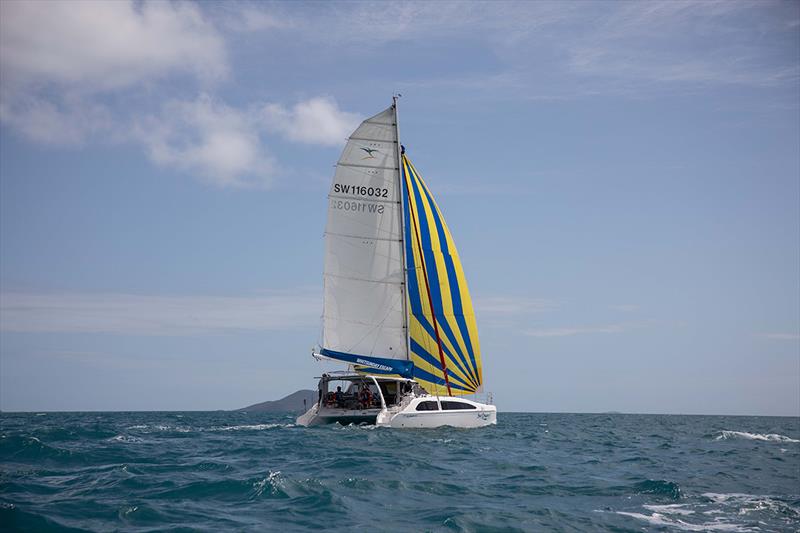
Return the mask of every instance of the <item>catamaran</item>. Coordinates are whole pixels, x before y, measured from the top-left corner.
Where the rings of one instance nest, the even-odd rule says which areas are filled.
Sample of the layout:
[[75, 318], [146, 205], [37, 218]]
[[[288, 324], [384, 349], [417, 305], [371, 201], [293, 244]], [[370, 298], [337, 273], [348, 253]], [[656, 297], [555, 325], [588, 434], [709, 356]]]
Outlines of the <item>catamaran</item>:
[[464, 398], [482, 391], [483, 380], [480, 349], [475, 317], [462, 266], [452, 236], [431, 193], [400, 143], [396, 96], [390, 107], [367, 119], [351, 134], [339, 159], [330, 190], [325, 240], [323, 326], [321, 345], [312, 351], [312, 357], [346, 363], [347, 370], [322, 374], [319, 381], [317, 402], [296, 420], [299, 425], [366, 423], [401, 428], [437, 427], [441, 426], [478, 427], [496, 424], [496, 406]]

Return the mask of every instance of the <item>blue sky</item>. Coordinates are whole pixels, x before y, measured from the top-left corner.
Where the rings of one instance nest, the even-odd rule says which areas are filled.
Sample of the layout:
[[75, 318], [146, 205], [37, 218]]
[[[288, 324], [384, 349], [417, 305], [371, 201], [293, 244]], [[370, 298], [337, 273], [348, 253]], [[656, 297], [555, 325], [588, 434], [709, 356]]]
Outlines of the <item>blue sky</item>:
[[245, 3], [7, 2], [0, 4], [0, 404], [3, 410], [230, 409], [312, 387], [324, 367], [309, 355], [320, 334], [322, 258], [327, 189], [344, 139], [360, 120], [381, 110], [400, 92], [401, 136], [410, 156], [436, 196], [459, 247], [476, 307], [487, 384], [501, 410], [799, 415], [800, 395], [800, 5], [796, 2]]

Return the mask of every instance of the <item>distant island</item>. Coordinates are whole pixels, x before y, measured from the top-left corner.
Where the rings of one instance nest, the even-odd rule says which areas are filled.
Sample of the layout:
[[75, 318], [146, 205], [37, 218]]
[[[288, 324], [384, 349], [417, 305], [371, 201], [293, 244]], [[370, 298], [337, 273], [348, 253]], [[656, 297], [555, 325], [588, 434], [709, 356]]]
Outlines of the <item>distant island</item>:
[[303, 412], [317, 401], [318, 391], [310, 390], [299, 390], [281, 399], [272, 401], [267, 401], [251, 405], [250, 406], [238, 409], [235, 411], [260, 412]]

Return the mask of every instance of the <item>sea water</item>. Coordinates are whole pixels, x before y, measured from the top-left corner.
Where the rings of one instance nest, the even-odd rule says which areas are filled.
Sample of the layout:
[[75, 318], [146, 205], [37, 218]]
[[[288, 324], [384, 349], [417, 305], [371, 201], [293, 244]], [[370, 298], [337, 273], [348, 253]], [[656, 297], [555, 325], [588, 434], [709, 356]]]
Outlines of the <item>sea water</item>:
[[388, 531], [797, 531], [800, 527], [800, 418], [754, 417], [499, 413], [497, 427], [478, 429], [397, 430], [364, 426], [297, 427], [293, 416], [236, 412], [134, 412], [130, 413], [60, 413], [0, 414], [0, 530], [50, 531], [70, 529], [104, 531], [220, 530], [299, 531], [318, 529]]

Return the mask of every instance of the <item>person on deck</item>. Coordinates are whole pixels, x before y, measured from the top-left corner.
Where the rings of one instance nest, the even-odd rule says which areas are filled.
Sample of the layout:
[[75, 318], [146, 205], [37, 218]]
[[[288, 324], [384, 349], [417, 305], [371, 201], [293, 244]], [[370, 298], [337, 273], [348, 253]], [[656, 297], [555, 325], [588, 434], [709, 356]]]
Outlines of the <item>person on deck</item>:
[[372, 402], [372, 394], [368, 386], [362, 384], [359, 394], [359, 398], [361, 405], [363, 409], [369, 408]]
[[342, 397], [342, 393], [341, 386], [337, 386], [337, 390], [334, 394], [334, 402], [337, 407], [341, 407], [343, 398]]

